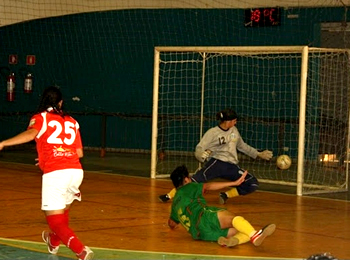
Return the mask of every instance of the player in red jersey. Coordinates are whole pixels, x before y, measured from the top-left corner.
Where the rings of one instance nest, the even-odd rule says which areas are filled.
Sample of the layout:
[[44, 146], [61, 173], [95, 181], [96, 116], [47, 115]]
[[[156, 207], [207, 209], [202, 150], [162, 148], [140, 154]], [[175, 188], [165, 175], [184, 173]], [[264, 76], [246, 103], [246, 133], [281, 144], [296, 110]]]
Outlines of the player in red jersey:
[[48, 246], [48, 251], [52, 254], [57, 254], [61, 242], [73, 251], [77, 256], [79, 260], [93, 259], [93, 252], [81, 242], [74, 232], [69, 226], [69, 210], [70, 206], [74, 200], [81, 200], [81, 194], [79, 188], [82, 182], [84, 173], [79, 159], [83, 156], [83, 150], [78, 121], [73, 118], [62, 111], [62, 94], [58, 87], [48, 87], [44, 91], [36, 114], [31, 119], [27, 130], [9, 139], [0, 142], [0, 150], [7, 146], [11, 146], [20, 144], [35, 140], [38, 157], [38, 164], [43, 173], [42, 180], [42, 204], [41, 208], [45, 213], [47, 222], [52, 232], [44, 231], [41, 236]]

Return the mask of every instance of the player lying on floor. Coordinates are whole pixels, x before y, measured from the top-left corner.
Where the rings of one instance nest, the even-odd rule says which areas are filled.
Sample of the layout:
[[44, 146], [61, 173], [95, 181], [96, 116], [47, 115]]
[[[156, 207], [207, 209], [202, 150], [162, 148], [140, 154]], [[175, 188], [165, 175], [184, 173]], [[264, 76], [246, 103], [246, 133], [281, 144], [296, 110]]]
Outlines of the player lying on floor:
[[271, 223], [258, 231], [245, 219], [241, 216], [237, 216], [225, 209], [211, 206], [208, 206], [203, 194], [210, 190], [217, 190], [232, 186], [236, 186], [243, 182], [247, 174], [246, 170], [238, 180], [230, 182], [221, 182], [199, 183], [192, 182], [187, 169], [185, 166], [179, 166], [172, 172], [170, 177], [177, 191], [172, 203], [170, 216], [168, 222], [169, 228], [174, 229], [180, 223], [191, 235], [193, 239], [211, 241], [217, 241], [219, 245], [223, 246], [232, 247], [239, 244], [250, 242], [256, 246], [260, 245], [266, 237], [271, 235], [275, 231], [276, 225]]
[[[236, 126], [238, 115], [232, 108], [227, 108], [215, 114], [218, 122], [218, 125], [208, 130], [197, 145], [195, 151], [195, 157], [202, 163], [204, 163], [203, 167], [200, 169], [191, 177], [193, 181], [198, 183], [205, 182], [218, 178], [224, 179], [228, 181], [234, 181], [240, 178], [242, 174], [245, 170], [239, 167], [238, 152], [239, 151], [254, 159], [258, 157], [265, 160], [270, 160], [273, 155], [272, 151], [267, 150], [259, 151], [253, 147], [244, 142]], [[230, 189], [225, 192], [220, 192], [219, 199], [220, 204], [225, 204], [227, 199], [238, 196], [250, 194], [257, 189], [259, 184], [257, 179], [251, 172], [246, 175], [245, 181], [235, 187], [230, 187]], [[174, 197], [176, 190], [174, 189], [166, 194], [160, 195], [159, 198], [162, 202], [166, 202]]]

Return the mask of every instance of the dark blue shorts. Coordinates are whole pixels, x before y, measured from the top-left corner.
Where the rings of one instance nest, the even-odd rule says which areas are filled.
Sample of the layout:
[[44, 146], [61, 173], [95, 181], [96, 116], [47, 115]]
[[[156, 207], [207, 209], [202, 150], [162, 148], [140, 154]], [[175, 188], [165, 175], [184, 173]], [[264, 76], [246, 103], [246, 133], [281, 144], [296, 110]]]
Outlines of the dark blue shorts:
[[[209, 181], [214, 179], [221, 178], [230, 181], [234, 181], [240, 178], [242, 174], [243, 174], [245, 170], [240, 168], [238, 165], [226, 162], [213, 158], [212, 158], [199, 170], [192, 176], [192, 180], [200, 183]], [[258, 181], [255, 176], [250, 173], [248, 173], [246, 177], [244, 182], [239, 186], [237, 188], [238, 194], [243, 195], [248, 194], [254, 191], [258, 188]]]

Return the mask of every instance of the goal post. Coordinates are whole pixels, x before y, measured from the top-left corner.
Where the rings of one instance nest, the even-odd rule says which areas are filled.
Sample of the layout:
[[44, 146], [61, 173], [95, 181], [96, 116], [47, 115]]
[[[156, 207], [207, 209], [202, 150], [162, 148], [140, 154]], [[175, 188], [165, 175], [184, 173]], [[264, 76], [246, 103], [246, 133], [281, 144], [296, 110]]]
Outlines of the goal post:
[[[217, 124], [214, 114], [227, 107], [232, 107], [239, 115], [237, 127], [246, 143], [258, 149], [268, 149], [273, 151], [275, 157], [269, 162], [259, 159], [254, 160], [239, 153], [240, 166], [252, 172], [262, 183], [266, 183], [295, 186], [297, 195], [328, 192], [345, 191], [348, 187], [349, 131], [349, 97], [350, 81], [348, 73], [349, 67], [349, 49], [314, 48], [306, 46], [246, 46], [188, 47], [156, 47], [154, 54], [154, 70], [151, 163], [151, 178], [166, 178], [176, 166], [185, 164], [193, 174], [201, 165], [194, 157], [195, 146], [206, 131]], [[288, 154], [293, 160], [292, 166], [287, 170], [279, 170], [275, 164], [277, 155]]]

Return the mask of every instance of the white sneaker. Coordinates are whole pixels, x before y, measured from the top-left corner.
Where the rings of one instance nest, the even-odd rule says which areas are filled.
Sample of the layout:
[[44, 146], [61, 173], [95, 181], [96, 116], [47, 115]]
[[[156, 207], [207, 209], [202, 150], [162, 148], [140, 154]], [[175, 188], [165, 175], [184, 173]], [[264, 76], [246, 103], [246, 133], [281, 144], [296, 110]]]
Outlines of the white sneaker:
[[226, 247], [233, 247], [239, 244], [239, 240], [235, 237], [225, 238], [227, 237], [219, 237], [218, 241], [217, 241], [219, 245]]
[[43, 231], [42, 233], [42, 237], [43, 241], [47, 244], [48, 248], [48, 251], [52, 254], [57, 254], [58, 250], [59, 250], [59, 246], [52, 246], [50, 242], [50, 232], [46, 231]]
[[80, 254], [77, 254], [78, 260], [89, 260], [93, 259], [94, 254], [92, 250], [89, 247], [85, 246], [83, 250]]
[[274, 224], [269, 224], [260, 230], [255, 233], [250, 239], [252, 243], [256, 246], [262, 245], [261, 244], [266, 237], [269, 236], [274, 233], [275, 229], [276, 229], [276, 225]]

